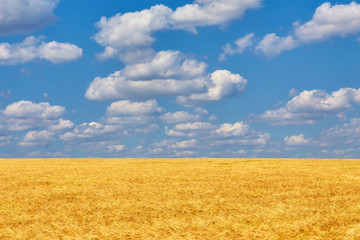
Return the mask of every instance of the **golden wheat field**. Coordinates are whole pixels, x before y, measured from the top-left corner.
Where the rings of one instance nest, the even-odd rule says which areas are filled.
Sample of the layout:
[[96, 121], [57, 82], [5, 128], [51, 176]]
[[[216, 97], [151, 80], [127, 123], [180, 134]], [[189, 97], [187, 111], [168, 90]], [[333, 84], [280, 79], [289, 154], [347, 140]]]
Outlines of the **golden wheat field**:
[[88, 239], [251, 239], [360, 239], [360, 160], [279, 159], [1, 159], [0, 164], [0, 240], [31, 239]]

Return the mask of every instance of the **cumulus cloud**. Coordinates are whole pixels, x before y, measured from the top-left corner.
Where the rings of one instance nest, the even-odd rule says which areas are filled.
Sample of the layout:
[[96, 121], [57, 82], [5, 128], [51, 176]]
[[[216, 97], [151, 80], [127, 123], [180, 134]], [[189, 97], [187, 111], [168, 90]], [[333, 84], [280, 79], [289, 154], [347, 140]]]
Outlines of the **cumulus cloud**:
[[262, 0], [195, 0], [194, 3], [179, 7], [174, 11], [168, 7], [161, 4], [140, 11], [121, 14], [119, 13], [110, 18], [103, 17], [95, 24], [99, 31], [94, 37], [95, 41], [104, 47], [104, 52], [98, 54], [99, 59], [104, 60], [110, 58], [118, 58], [126, 63], [143, 61], [145, 59], [151, 58], [154, 53], [151, 46], [155, 39], [152, 36], [153, 33], [166, 29], [183, 29], [195, 33], [197, 32], [196, 27], [215, 25], [223, 25], [232, 20], [243, 17], [245, 10], [260, 7]]
[[289, 146], [301, 146], [310, 144], [313, 141], [310, 139], [306, 139], [304, 134], [299, 134], [301, 135], [296, 135], [288, 137], [285, 137], [284, 140], [285, 144]]
[[320, 136], [320, 140], [323, 145], [336, 145], [337, 147], [345, 145], [347, 147], [351, 146], [355, 146], [359, 147], [360, 145], [360, 118], [354, 118], [345, 124], [339, 125], [323, 131]]
[[266, 145], [269, 143], [271, 136], [269, 133], [265, 133], [253, 131], [252, 130], [250, 134], [245, 137], [232, 139], [216, 139], [210, 142], [208, 146], [229, 146], [233, 145], [240, 146], [238, 145], [245, 146], [255, 146]]
[[215, 131], [217, 136], [224, 137], [234, 137], [244, 136], [250, 132], [250, 128], [249, 125], [245, 124], [242, 122], [237, 122], [233, 124], [225, 123], [226, 124], [221, 124], [219, 128]]
[[205, 88], [205, 79], [200, 77], [195, 79], [182, 81], [174, 79], [157, 79], [141, 81], [133, 81], [123, 76], [121, 72], [116, 72], [105, 78], [96, 77], [91, 83], [85, 94], [86, 98], [93, 100], [125, 99], [150, 99], [165, 96], [175, 96], [194, 92], [198, 92]]
[[[169, 24], [167, 18], [172, 13], [171, 9], [163, 5], [157, 5], [139, 12], [131, 12], [123, 14], [118, 14], [110, 18], [102, 17], [96, 25], [99, 31], [93, 38], [101, 45], [105, 47], [105, 51], [98, 56], [102, 59], [105, 59], [114, 57], [118, 57], [125, 61], [126, 61], [126, 52], [132, 52], [138, 49], [146, 49], [150, 47], [154, 40], [151, 34], [162, 29], [167, 28]], [[139, 58], [141, 59], [143, 54], [139, 54]]]
[[73, 131], [65, 133], [60, 136], [61, 139], [66, 141], [79, 140], [92, 141], [96, 141], [103, 140], [107, 135], [118, 134], [119, 134], [120, 130], [122, 129], [121, 126], [115, 125], [104, 125], [100, 123], [95, 122], [92, 122], [88, 123], [83, 123], [75, 127]]
[[189, 133], [191, 134], [183, 132], [174, 130], [175, 129], [169, 129], [166, 125], [165, 130], [165, 132], [167, 136], [172, 137], [192, 137], [196, 134]]
[[[36, 137], [43, 138], [45, 135], [52, 136], [61, 132], [72, 129], [74, 125], [71, 121], [59, 118], [65, 113], [65, 108], [61, 106], [53, 106], [46, 102], [36, 103], [29, 101], [22, 100], [8, 105], [5, 109], [0, 111], [0, 131], [3, 132], [30, 130], [23, 140], [21, 146], [30, 145], [35, 145]], [[42, 128], [45, 130], [35, 131], [33, 129], [38, 129]], [[43, 144], [46, 139], [44, 138], [42, 142]]]
[[207, 64], [203, 62], [200, 62], [194, 59], [187, 59], [181, 52], [172, 50], [166, 51], [161, 51], [156, 54], [153, 59], [146, 62], [134, 64], [129, 64], [124, 68], [123, 73], [127, 78], [135, 80], [144, 79], [166, 79], [173, 78], [186, 79], [190, 79], [204, 74], [207, 67]]
[[227, 70], [217, 70], [211, 74], [210, 79], [207, 83], [207, 92], [203, 93], [195, 93], [188, 96], [182, 96], [178, 97], [178, 102], [187, 105], [191, 105], [209, 101], [217, 101], [228, 97], [235, 96], [243, 92], [247, 85], [247, 80], [238, 74], [233, 74]]
[[183, 149], [192, 148], [196, 147], [196, 146], [198, 142], [196, 139], [190, 139], [192, 140], [187, 140], [179, 142], [177, 142], [174, 144], [170, 145], [170, 148], [173, 149]]
[[293, 97], [299, 94], [299, 92], [294, 88], [292, 88], [289, 92], [288, 96], [291, 97]]
[[22, 140], [22, 141], [17, 145], [25, 147], [42, 146], [46, 146], [47, 145], [54, 140], [53, 137], [55, 135], [54, 133], [47, 130], [43, 130], [41, 131], [30, 131], [24, 136]]
[[26, 101], [22, 100], [11, 104], [7, 106], [3, 112], [4, 115], [8, 117], [17, 118], [28, 118], [51, 119], [55, 119], [64, 114], [65, 112], [65, 108], [61, 106], [51, 106], [49, 103], [45, 102], [38, 103], [34, 103], [30, 101]]
[[150, 99], [162, 96], [176, 96], [191, 93], [204, 91], [206, 87], [207, 76], [204, 75], [206, 64], [195, 60], [187, 58], [179, 52], [170, 50], [160, 52], [153, 58], [144, 63], [138, 64], [129, 64], [122, 70], [103, 78], [96, 77], [87, 90], [85, 95], [88, 99], [93, 100], [120, 99]]
[[119, 116], [114, 117], [110, 116], [103, 117], [101, 120], [101, 123], [111, 125], [138, 125], [149, 124], [155, 121], [155, 117], [154, 116], [146, 115], [141, 115], [137, 116], [123, 116], [119, 117]]
[[57, 7], [59, 0], [2, 0], [0, 3], [0, 36], [8, 35], [13, 34], [19, 34], [28, 33], [35, 30], [45, 26], [55, 21], [56, 18], [53, 13], [54, 9]]
[[294, 28], [293, 32], [294, 32], [293, 36], [290, 35], [286, 37], [279, 37], [274, 33], [266, 35], [262, 41], [257, 45], [256, 49], [271, 57], [281, 53], [281, 52], [292, 49], [301, 45], [326, 40], [332, 37], [337, 36], [346, 37], [350, 35], [354, 35], [360, 33], [360, 5], [355, 2], [352, 2], [348, 4], [339, 4], [331, 5], [331, 3], [324, 3], [317, 8], [311, 20], [303, 24], [298, 21], [293, 24]]
[[59, 119], [57, 124], [52, 125], [47, 128], [49, 131], [54, 132], [59, 132], [71, 129], [74, 127], [74, 123], [69, 120], [67, 120]]
[[194, 151], [177, 151], [175, 150], [174, 152], [176, 157], [192, 157], [196, 155], [197, 153]]
[[169, 16], [170, 21], [174, 28], [184, 29], [191, 32], [196, 33], [196, 27], [204, 26], [217, 25], [223, 25], [232, 20], [236, 19], [241, 18], [246, 10], [260, 7], [262, 0], [196, 0], [191, 4], [186, 4], [185, 6], [179, 7]]
[[311, 20], [301, 25], [298, 25], [295, 29], [295, 35], [300, 41], [305, 42], [320, 41], [325, 40], [333, 36], [340, 36], [344, 37], [349, 35], [353, 35], [360, 32], [360, 5], [355, 2], [352, 2], [348, 4], [338, 4], [333, 6], [329, 3], [324, 3], [317, 8], [314, 15]]
[[33, 60], [37, 58], [46, 60], [56, 64], [74, 60], [79, 59], [82, 55], [82, 49], [73, 44], [67, 43], [60, 43], [53, 41], [48, 43], [44, 42], [42, 37], [35, 38], [34, 35], [26, 38], [23, 42], [14, 44], [4, 43], [0, 43], [0, 65], [14, 65], [27, 62]]
[[337, 116], [343, 118], [346, 112], [352, 108], [353, 104], [360, 105], [360, 89], [346, 88], [342, 88], [337, 91], [335, 91], [330, 94], [322, 90], [303, 91], [299, 95], [292, 98], [284, 107], [267, 111], [258, 118], [273, 125], [285, 125], [308, 124], [313, 124], [323, 119], [333, 116]]
[[253, 44], [254, 33], [250, 33], [243, 37], [236, 40], [235, 43], [235, 47], [233, 47], [229, 44], [227, 44], [221, 49], [223, 49], [223, 53], [220, 54], [219, 59], [220, 61], [224, 61], [228, 55], [241, 54], [248, 48], [252, 46]]
[[[193, 148], [200, 149], [209, 149], [219, 151], [226, 149], [242, 146], [246, 146], [250, 148], [254, 148], [263, 147], [269, 144], [271, 137], [269, 133], [256, 131], [250, 128], [250, 126], [242, 122], [228, 123], [217, 125], [206, 122], [196, 122], [181, 123], [176, 125], [171, 129], [165, 126], [165, 134], [172, 138], [150, 144], [148, 150], [150, 154], [160, 156], [176, 156], [176, 150]], [[189, 138], [185, 140], [179, 140], [177, 139]]]
[[122, 70], [103, 78], [97, 77], [90, 85], [86, 92], [85, 96], [91, 100], [122, 99], [150, 99], [165, 96], [180, 96], [177, 102], [187, 105], [194, 105], [210, 101], [216, 101], [228, 97], [235, 96], [245, 90], [248, 81], [238, 74], [233, 74], [227, 70], [218, 70], [210, 74], [205, 74], [206, 64], [193, 59], [189, 59], [179, 52], [170, 50], [157, 53], [155, 57], [143, 63], [129, 64]]
[[[12, 143], [13, 137], [11, 136], [0, 136], [0, 147], [2, 147], [10, 145]], [[0, 129], [1, 131], [1, 127]]]
[[118, 101], [111, 104], [107, 109], [107, 115], [111, 116], [128, 115], [152, 115], [157, 114], [163, 111], [163, 109], [159, 107], [158, 108], [158, 104], [156, 100], [151, 100], [144, 102], [133, 102], [126, 100], [122, 101]]
[[112, 146], [107, 146], [108, 151], [111, 152], [120, 152], [124, 150], [125, 146], [126, 145], [110, 145]]
[[255, 49], [262, 52], [267, 56], [272, 57], [281, 53], [284, 51], [289, 50], [295, 48], [298, 44], [295, 39], [291, 36], [283, 37], [279, 37], [274, 33], [270, 33], [272, 34], [267, 34], [258, 44]]
[[137, 126], [134, 123], [132, 127], [127, 126], [129, 125], [117, 124], [109, 124], [94, 122], [84, 123], [76, 126], [73, 130], [60, 135], [60, 139], [71, 142], [88, 142], [111, 141], [115, 141], [124, 138], [134, 137], [140, 135], [144, 135], [156, 132], [160, 126], [154, 123], [149, 124], [145, 126]]
[[160, 116], [160, 119], [164, 122], [170, 124], [175, 124], [185, 122], [197, 121], [198, 120], [201, 118], [201, 115], [197, 114], [192, 114], [188, 112], [182, 111], [177, 111], [179, 112], [171, 113], [169, 112]]
[[189, 122], [187, 123], [182, 123], [175, 125], [175, 130], [182, 131], [199, 131], [208, 130], [214, 128], [214, 127], [211, 123], [205, 122]]

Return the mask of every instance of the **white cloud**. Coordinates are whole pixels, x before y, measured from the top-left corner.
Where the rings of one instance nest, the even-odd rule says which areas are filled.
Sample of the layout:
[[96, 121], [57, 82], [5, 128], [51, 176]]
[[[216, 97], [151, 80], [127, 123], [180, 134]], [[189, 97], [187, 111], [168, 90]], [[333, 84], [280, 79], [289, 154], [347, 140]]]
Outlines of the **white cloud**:
[[23, 42], [15, 44], [4, 43], [0, 43], [0, 65], [14, 65], [27, 62], [33, 60], [37, 58], [47, 60], [53, 63], [60, 63], [74, 60], [80, 58], [82, 55], [82, 49], [81, 49], [75, 45], [68, 43], [59, 43], [54, 41], [47, 43], [42, 40], [43, 37], [34, 38], [36, 37], [31, 36], [26, 38]]
[[174, 28], [184, 29], [191, 32], [196, 33], [196, 27], [204, 26], [217, 25], [223, 25], [232, 20], [237, 19], [242, 17], [247, 9], [257, 8], [261, 6], [262, 0], [196, 0], [191, 4], [186, 4], [185, 6], [179, 7], [171, 14], [169, 18]]
[[45, 102], [38, 103], [34, 103], [30, 101], [26, 101], [22, 100], [11, 104], [7, 106], [3, 112], [3, 113], [6, 117], [17, 118], [28, 118], [51, 119], [55, 119], [64, 114], [65, 112], [65, 108], [61, 106], [51, 106], [49, 103]]
[[125, 146], [126, 145], [112, 145], [107, 147], [108, 151], [113, 152], [120, 152], [124, 150]]
[[220, 54], [219, 59], [221, 61], [222, 61], [226, 60], [226, 56], [228, 55], [241, 54], [248, 48], [252, 46], [253, 44], [254, 33], [250, 33], [243, 37], [236, 40], [235, 43], [235, 47], [233, 47], [229, 44], [225, 44], [227, 45], [223, 46], [223, 53]]
[[119, 13], [110, 18], [103, 17], [95, 24], [99, 31], [94, 37], [95, 41], [105, 48], [103, 53], [98, 54], [99, 59], [104, 60], [110, 58], [118, 58], [124, 62], [128, 63], [133, 62], [142, 62], [152, 57], [153, 53], [151, 46], [155, 39], [152, 36], [153, 33], [166, 29], [183, 29], [195, 33], [197, 32], [196, 27], [214, 25], [223, 25], [232, 20], [243, 17], [245, 10], [260, 7], [262, 0], [195, 0], [193, 4], [186, 4], [185, 6], [179, 7], [174, 11], [166, 6], [160, 4], [144, 10], [135, 12], [130, 12], [122, 14]]
[[192, 157], [196, 155], [197, 153], [194, 151], [177, 151], [175, 150], [174, 152], [177, 157]]
[[[0, 147], [2, 147], [10, 145], [12, 143], [13, 137], [11, 136], [0, 136]], [[1, 127], [0, 129], [1, 131]]]
[[215, 127], [210, 123], [206, 122], [190, 122], [188, 123], [184, 123], [178, 124], [175, 126], [175, 130], [182, 131], [200, 131], [212, 129]]
[[345, 124], [339, 125], [323, 131], [320, 136], [320, 141], [324, 146], [333, 145], [337, 147], [344, 146], [348, 147], [350, 146], [354, 146], [359, 147], [360, 145], [360, 118], [354, 118]]
[[270, 33], [272, 34], [267, 34], [258, 44], [255, 49], [262, 52], [267, 56], [272, 57], [281, 53], [284, 51], [292, 49], [297, 47], [297, 43], [295, 39], [291, 36], [283, 37], [279, 37], [274, 33]]
[[250, 129], [249, 125], [245, 124], [242, 122], [237, 122], [233, 124], [225, 123], [226, 124], [221, 124], [219, 128], [215, 131], [217, 136], [224, 137], [236, 137], [243, 136], [247, 135], [250, 131]]
[[26, 101], [22, 100], [8, 105], [5, 109], [0, 112], [0, 130], [1, 128], [5, 131], [19, 131], [37, 128], [39, 127], [58, 128], [61, 126], [57, 126], [60, 122], [58, 121], [66, 121], [64, 123], [69, 123], [65, 120], [59, 120], [59, 117], [65, 113], [65, 108], [61, 106], [51, 106], [48, 102], [34, 103], [30, 101]]
[[139, 115], [141, 116], [130, 116], [114, 117], [110, 117], [108, 116], [101, 119], [101, 123], [112, 125], [134, 125], [141, 124], [139, 125], [145, 124], [149, 124], [155, 121], [155, 117], [153, 116]]
[[336, 4], [332, 6], [331, 3], [326, 2], [319, 6], [316, 10], [311, 20], [303, 24], [298, 21], [293, 24], [294, 28], [293, 32], [294, 32], [293, 36], [290, 35], [286, 37], [279, 37], [273, 33], [266, 35], [256, 48], [265, 54], [270, 57], [277, 55], [284, 51], [289, 50], [304, 44], [326, 40], [334, 36], [346, 37], [350, 35], [354, 35], [360, 33], [360, 5], [355, 2], [352, 2], [348, 4]]
[[[99, 31], [93, 38], [101, 45], [105, 47], [105, 51], [99, 57], [103, 59], [114, 57], [119, 57], [126, 61], [126, 57], [122, 56], [128, 52], [132, 52], [137, 49], [146, 49], [150, 47], [154, 40], [151, 34], [157, 31], [167, 28], [169, 25], [167, 18], [172, 12], [171, 9], [163, 5], [157, 5], [139, 12], [131, 12], [123, 14], [118, 14], [110, 18], [102, 17], [96, 25]], [[140, 53], [138, 57], [144, 57]]]
[[127, 78], [135, 80], [156, 79], [166, 79], [173, 78], [186, 79], [190, 79], [204, 74], [207, 67], [206, 63], [197, 61], [193, 59], [187, 59], [182, 53], [178, 51], [169, 50], [167, 51], [161, 51], [156, 54], [154, 58], [149, 61], [141, 63], [127, 65], [122, 72]]
[[288, 96], [291, 97], [293, 97], [299, 94], [299, 92], [294, 88], [292, 88], [289, 92]]
[[195, 114], [190, 114], [189, 112], [181, 111], [177, 111], [179, 112], [171, 113], [169, 112], [160, 116], [160, 119], [164, 122], [170, 124], [175, 124], [185, 122], [197, 121], [202, 117], [198, 114], [194, 115]]
[[192, 140], [187, 140], [179, 142], [176, 142], [176, 143], [169, 146], [172, 149], [181, 149], [192, 148], [196, 147], [196, 146], [198, 142], [196, 139], [190, 139]]
[[208, 89], [206, 93], [195, 93], [188, 96], [182, 96], [178, 97], [178, 102], [186, 105], [190, 105], [197, 104], [202, 102], [211, 101], [217, 101], [228, 97], [235, 96], [243, 92], [247, 85], [247, 80], [238, 74], [233, 74], [227, 70], [217, 70], [211, 74], [210, 79], [207, 84]]
[[89, 99], [94, 100], [117, 99], [149, 99], [161, 96], [175, 96], [194, 93], [206, 90], [206, 85], [207, 77], [205, 74], [206, 64], [193, 59], [189, 59], [179, 52], [170, 50], [157, 53], [152, 59], [140, 64], [128, 64], [122, 71], [118, 71], [105, 78], [96, 78], [90, 85], [86, 92], [85, 96]]
[[178, 131], [171, 129], [169, 130], [167, 126], [165, 128], [165, 132], [167, 136], [172, 137], [192, 137], [195, 135], [191, 134], [189, 136], [189, 134], [179, 131]]
[[122, 101], [118, 101], [111, 104], [107, 109], [107, 115], [109, 116], [130, 115], [152, 115], [157, 114], [163, 111], [163, 109], [159, 107], [158, 108], [158, 104], [156, 100], [151, 100], [144, 102], [133, 102], [126, 100]]
[[55, 134], [54, 133], [47, 130], [44, 130], [40, 131], [30, 131], [24, 136], [22, 140], [22, 141], [17, 145], [26, 147], [39, 146], [45, 146], [54, 140], [53, 138]]
[[233, 139], [216, 139], [210, 142], [209, 146], [234, 145], [252, 146], [267, 145], [270, 140], [271, 136], [269, 133], [264, 133], [253, 131], [250, 132], [252, 133], [246, 136]]
[[80, 140], [89, 141], [97, 141], [109, 138], [109, 135], [116, 135], [121, 136], [122, 134], [120, 130], [124, 129], [121, 126], [117, 125], [104, 125], [100, 123], [95, 122], [92, 122], [88, 123], [83, 123], [75, 127], [73, 131], [60, 135], [61, 140], [70, 141]]
[[360, 105], [360, 89], [347, 88], [343, 88], [329, 94], [321, 90], [302, 91], [299, 95], [292, 98], [284, 107], [273, 110], [267, 111], [258, 118], [273, 125], [285, 125], [308, 124], [313, 124], [320, 120], [333, 116], [337, 116], [341, 118], [344, 118], [345, 113], [352, 108], [353, 104]]
[[66, 130], [72, 129], [74, 127], [74, 123], [69, 120], [67, 120], [59, 119], [57, 124], [52, 125], [47, 128], [47, 130], [51, 131], [52, 132], [60, 132]]
[[55, 21], [56, 18], [53, 13], [54, 9], [57, 7], [59, 0], [2, 0], [0, 3], [0, 35], [21, 34], [30, 32], [45, 26]]
[[53, 42], [46, 43], [42, 43], [38, 50], [39, 52], [38, 56], [40, 59], [44, 59], [49, 61], [55, 64], [71, 61], [79, 58], [82, 57], [82, 49], [73, 44], [67, 43], [59, 43], [55, 41], [51, 41]]
[[98, 77], [92, 82], [87, 90], [85, 95], [88, 99], [93, 100], [122, 99], [150, 99], [165, 96], [175, 96], [194, 92], [198, 92], [205, 88], [205, 79], [200, 77], [195, 79], [190, 80], [162, 79], [157, 79], [145, 81], [136, 81], [130, 80], [123, 76], [122, 76], [121, 72], [116, 72], [105, 78]]
[[310, 139], [306, 139], [304, 135], [305, 134], [299, 134], [301, 135], [296, 135], [288, 137], [285, 137], [284, 140], [285, 144], [291, 146], [301, 146], [310, 144], [313, 141]]
[[317, 8], [313, 17], [311, 20], [302, 25], [297, 26], [295, 29], [295, 36], [303, 42], [320, 41], [325, 40], [333, 36], [340, 36], [344, 37], [355, 34], [360, 32], [360, 5], [355, 2], [352, 2], [348, 4], [338, 4], [333, 6], [329, 3], [324, 3]]
[[200, 107], [196, 107], [194, 110], [194, 113], [201, 114], [201, 115], [205, 115], [209, 114], [207, 110]]

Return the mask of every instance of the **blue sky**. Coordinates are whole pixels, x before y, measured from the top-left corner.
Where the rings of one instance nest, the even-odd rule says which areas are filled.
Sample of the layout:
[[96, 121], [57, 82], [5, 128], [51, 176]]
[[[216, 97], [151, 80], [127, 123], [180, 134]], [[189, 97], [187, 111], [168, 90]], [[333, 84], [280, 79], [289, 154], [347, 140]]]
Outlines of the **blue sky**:
[[247, 0], [139, 1], [95, 0], [91, 1], [49, 0], [6, 0], [0, 2], [0, 157], [273, 157], [360, 158], [360, 91], [359, 87], [360, 65], [360, 3], [355, 1], [303, 1]]

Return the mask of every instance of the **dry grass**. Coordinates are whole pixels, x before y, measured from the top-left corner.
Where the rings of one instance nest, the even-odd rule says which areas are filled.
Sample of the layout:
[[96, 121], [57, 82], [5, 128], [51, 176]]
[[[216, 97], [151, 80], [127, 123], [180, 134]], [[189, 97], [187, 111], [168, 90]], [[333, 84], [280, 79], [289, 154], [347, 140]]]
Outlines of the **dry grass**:
[[1, 159], [0, 164], [0, 240], [33, 239], [65, 240], [84, 239], [218, 239], [360, 239], [360, 160], [245, 159], [42, 159]]

